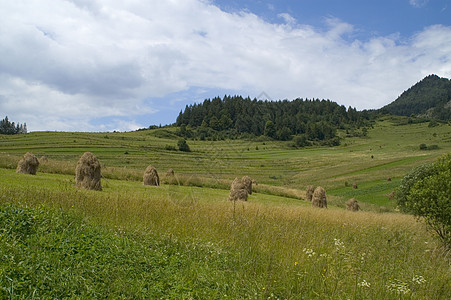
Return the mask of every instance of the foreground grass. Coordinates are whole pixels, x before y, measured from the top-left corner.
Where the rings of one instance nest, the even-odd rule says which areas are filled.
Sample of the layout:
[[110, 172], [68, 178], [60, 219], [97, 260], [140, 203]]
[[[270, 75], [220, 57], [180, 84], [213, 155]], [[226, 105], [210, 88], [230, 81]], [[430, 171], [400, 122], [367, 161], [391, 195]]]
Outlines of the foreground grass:
[[352, 213], [337, 209], [322, 210], [309, 207], [308, 203], [293, 199], [260, 194], [251, 195], [249, 203], [232, 204], [227, 201], [227, 191], [183, 186], [145, 187], [134, 181], [104, 180], [104, 192], [93, 192], [74, 189], [72, 176], [45, 174], [30, 176], [15, 173], [11, 170], [0, 169], [1, 255], [6, 258], [1, 264], [2, 296], [21, 298], [91, 298], [100, 297], [137, 299], [141, 298], [250, 299], [280, 298], [287, 299], [447, 299], [451, 292], [451, 267], [449, 259], [436, 243], [412, 217], [399, 214]]

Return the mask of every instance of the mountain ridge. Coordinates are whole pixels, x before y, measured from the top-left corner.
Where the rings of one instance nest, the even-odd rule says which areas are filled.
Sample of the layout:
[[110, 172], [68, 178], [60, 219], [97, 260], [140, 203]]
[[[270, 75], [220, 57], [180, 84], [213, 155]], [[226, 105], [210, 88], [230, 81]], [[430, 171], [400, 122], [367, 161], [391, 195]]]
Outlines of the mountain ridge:
[[380, 111], [402, 116], [409, 116], [414, 115], [418, 117], [432, 118], [447, 121], [451, 120], [451, 79], [443, 78], [433, 74], [427, 76], [405, 91], [395, 100], [389, 104], [381, 108]]

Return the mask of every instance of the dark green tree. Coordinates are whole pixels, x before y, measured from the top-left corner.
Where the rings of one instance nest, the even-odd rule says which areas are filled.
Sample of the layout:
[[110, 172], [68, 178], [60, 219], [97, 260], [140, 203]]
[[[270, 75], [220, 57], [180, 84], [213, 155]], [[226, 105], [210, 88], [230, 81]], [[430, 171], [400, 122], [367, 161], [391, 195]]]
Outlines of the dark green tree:
[[185, 152], [189, 152], [191, 151], [190, 148], [185, 139], [179, 139], [177, 145], [178, 145], [178, 149], [181, 151]]
[[268, 120], [265, 124], [264, 134], [269, 137], [274, 138], [276, 137], [276, 131], [274, 123], [270, 120]]

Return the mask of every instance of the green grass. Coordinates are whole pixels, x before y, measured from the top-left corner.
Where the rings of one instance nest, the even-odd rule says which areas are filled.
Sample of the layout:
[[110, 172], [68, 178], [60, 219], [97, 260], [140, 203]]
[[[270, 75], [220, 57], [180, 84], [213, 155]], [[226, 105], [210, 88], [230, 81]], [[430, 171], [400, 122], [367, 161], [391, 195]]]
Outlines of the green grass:
[[[28, 298], [92, 298], [101, 297], [135, 299], [155, 298], [232, 299], [246, 298], [315, 299], [444, 299], [451, 292], [449, 259], [442, 253], [437, 243], [413, 217], [398, 214], [354, 213], [338, 209], [318, 210], [303, 201], [258, 193], [251, 195], [248, 203], [231, 203], [226, 200], [227, 191], [185, 186], [146, 187], [135, 181], [107, 180], [102, 192], [75, 189], [72, 176], [52, 174], [22, 175], [10, 170], [0, 169], [1, 237], [0, 251], [5, 259], [1, 265], [3, 297]], [[361, 286], [365, 282], [370, 283], [369, 287]]]
[[[227, 189], [235, 177], [249, 176], [261, 183], [260, 192], [273, 193], [276, 189], [271, 187], [282, 187], [277, 190], [278, 195], [301, 197], [307, 185], [323, 186], [329, 195], [338, 197], [338, 204], [342, 206], [348, 196], [340, 190], [347, 184], [356, 183], [360, 186], [382, 184], [388, 177], [401, 179], [413, 166], [432, 161], [442, 155], [451, 151], [451, 127], [445, 123], [430, 129], [426, 123], [395, 126], [404, 119], [400, 117], [385, 117], [376, 122], [373, 129], [369, 129], [367, 138], [346, 138], [344, 132], [340, 133], [343, 137], [341, 147], [309, 147], [301, 149], [290, 148], [286, 142], [237, 140], [215, 141], [188, 141], [192, 152], [188, 153], [166, 150], [166, 146], [176, 146], [178, 138], [174, 133], [174, 128], [150, 130], [126, 133], [89, 133], [41, 132], [12, 136], [0, 136], [0, 167], [15, 168], [20, 157], [27, 151], [31, 151], [38, 157], [46, 155], [50, 162], [41, 164], [40, 171], [50, 173], [73, 174], [77, 160], [84, 151], [91, 151], [99, 158], [103, 166], [103, 175], [109, 179], [141, 180], [143, 170], [150, 164], [154, 165], [162, 176], [169, 168], [174, 169], [178, 179], [177, 184], [190, 185]], [[357, 200], [375, 204], [384, 202], [378, 193], [378, 199], [371, 199], [372, 192], [370, 188], [365, 195], [359, 194]], [[418, 149], [421, 143], [439, 146], [437, 150], [426, 151]], [[383, 203], [389, 209], [395, 208], [393, 203]], [[283, 189], [291, 189], [290, 193], [284, 193]], [[386, 183], [380, 187], [375, 189], [385, 189]], [[367, 209], [374, 209], [370, 204]]]
[[[451, 293], [451, 261], [437, 240], [414, 217], [395, 212], [395, 204], [386, 197], [413, 166], [434, 160], [451, 149], [451, 132], [448, 124], [428, 129], [427, 123], [393, 126], [394, 119], [386, 118], [378, 121], [365, 138], [344, 138], [340, 147], [293, 149], [287, 143], [237, 140], [217, 141], [188, 141], [192, 153], [165, 150], [166, 145], [176, 145], [177, 139], [172, 128], [125, 133], [82, 133], [40, 132], [17, 136], [0, 136], [0, 299], [75, 299], [98, 298], [125, 299], [426, 299], [447, 299]], [[103, 166], [102, 192], [75, 189], [74, 170], [78, 158], [88, 149], [98, 156]], [[227, 199], [231, 180], [248, 174], [259, 182], [248, 202], [231, 203]], [[49, 158], [34, 176], [14, 173], [17, 162], [26, 150]], [[323, 185], [327, 189], [329, 210], [315, 209], [303, 200], [305, 185]], [[159, 188], [142, 185], [142, 172], [149, 163], [157, 167], [163, 184]], [[351, 197], [356, 197], [364, 211], [356, 213], [343, 210], [344, 202]], [[440, 146], [437, 151], [420, 151], [419, 143]], [[169, 167], [175, 170], [176, 178], [165, 178], [164, 173]]]

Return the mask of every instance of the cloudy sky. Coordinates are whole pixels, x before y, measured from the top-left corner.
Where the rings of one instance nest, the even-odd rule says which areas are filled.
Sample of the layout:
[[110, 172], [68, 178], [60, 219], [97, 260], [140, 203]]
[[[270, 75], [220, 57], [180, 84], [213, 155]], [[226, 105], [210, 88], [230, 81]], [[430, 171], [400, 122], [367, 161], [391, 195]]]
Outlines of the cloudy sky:
[[272, 99], [323, 98], [360, 109], [380, 108], [394, 100], [402, 92], [429, 74], [451, 78], [451, 0], [242, 0], [0, 0], [0, 117], [27, 124], [30, 131], [48, 130], [67, 131], [127, 131], [152, 125], [173, 123], [185, 105], [226, 94], [256, 97], [265, 92]]

